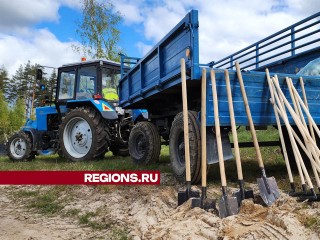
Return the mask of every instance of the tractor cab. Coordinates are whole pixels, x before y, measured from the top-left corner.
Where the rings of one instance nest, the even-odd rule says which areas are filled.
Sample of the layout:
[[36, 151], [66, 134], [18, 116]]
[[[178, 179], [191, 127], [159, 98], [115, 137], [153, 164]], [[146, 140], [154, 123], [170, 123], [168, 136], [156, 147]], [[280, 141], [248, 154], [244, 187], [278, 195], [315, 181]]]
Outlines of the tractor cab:
[[117, 86], [120, 79], [120, 64], [115, 62], [102, 60], [96, 60], [94, 61], [88, 61], [79, 63], [64, 65], [58, 69], [58, 75], [57, 88], [56, 97], [57, 95], [56, 101], [61, 105], [65, 105], [70, 100], [75, 100], [92, 99], [101, 98], [113, 102], [117, 102], [119, 99], [117, 91]]

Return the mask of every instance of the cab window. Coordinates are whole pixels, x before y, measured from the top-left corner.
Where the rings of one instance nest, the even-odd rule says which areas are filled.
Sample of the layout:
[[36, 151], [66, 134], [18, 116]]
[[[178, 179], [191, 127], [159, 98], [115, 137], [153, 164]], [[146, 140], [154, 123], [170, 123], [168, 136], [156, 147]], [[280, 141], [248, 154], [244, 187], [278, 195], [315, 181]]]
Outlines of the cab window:
[[61, 72], [60, 78], [59, 89], [59, 99], [63, 99], [61, 100], [68, 99], [73, 99], [74, 97], [75, 76], [75, 71], [73, 70], [69, 71], [65, 71]]
[[91, 98], [94, 96], [92, 95], [96, 93], [97, 77], [97, 73], [96, 68], [95, 66], [91, 66], [87, 67], [83, 67], [78, 70], [77, 86], [76, 99], [86, 99]]
[[118, 101], [119, 99], [117, 91], [117, 87], [120, 79], [120, 74], [119, 70], [111, 69], [107, 68], [103, 68], [102, 71], [102, 92], [103, 96], [106, 100], [113, 101]]

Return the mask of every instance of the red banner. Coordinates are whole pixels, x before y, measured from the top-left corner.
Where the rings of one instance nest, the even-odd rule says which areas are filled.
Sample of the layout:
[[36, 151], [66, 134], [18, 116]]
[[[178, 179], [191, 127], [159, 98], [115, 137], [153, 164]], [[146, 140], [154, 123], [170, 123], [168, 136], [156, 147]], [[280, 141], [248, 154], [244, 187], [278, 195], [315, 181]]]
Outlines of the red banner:
[[160, 185], [160, 171], [0, 171], [0, 185], [101, 185]]

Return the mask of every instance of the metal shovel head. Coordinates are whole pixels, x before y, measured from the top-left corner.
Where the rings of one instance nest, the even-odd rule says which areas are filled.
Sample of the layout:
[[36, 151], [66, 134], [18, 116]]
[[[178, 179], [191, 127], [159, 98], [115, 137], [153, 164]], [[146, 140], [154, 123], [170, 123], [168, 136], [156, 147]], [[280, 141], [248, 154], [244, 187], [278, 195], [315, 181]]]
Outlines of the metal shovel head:
[[199, 198], [192, 198], [191, 201], [191, 208], [193, 208], [198, 207], [203, 209], [207, 211], [211, 209], [215, 209], [216, 211], [216, 201], [215, 199], [205, 198], [204, 201], [201, 197]]
[[179, 190], [178, 195], [178, 206], [182, 205], [184, 202], [188, 201], [189, 198], [199, 198], [200, 196], [200, 192], [198, 191], [191, 190], [190, 189], [189, 194], [187, 189], [183, 190]]
[[219, 216], [220, 218], [224, 218], [232, 215], [236, 215], [239, 211], [238, 202], [236, 197], [226, 196], [222, 196], [218, 204], [219, 208]]
[[274, 177], [268, 177], [270, 178], [265, 178], [265, 180], [262, 178], [257, 178], [257, 183], [260, 191], [260, 195], [262, 199], [267, 206], [271, 206], [279, 197], [280, 195], [278, 187]]
[[238, 206], [240, 207], [242, 200], [247, 199], [254, 198], [254, 194], [252, 189], [248, 189], [250, 190], [244, 190], [244, 196], [242, 196], [242, 191], [240, 190], [236, 190], [232, 195], [237, 198]]

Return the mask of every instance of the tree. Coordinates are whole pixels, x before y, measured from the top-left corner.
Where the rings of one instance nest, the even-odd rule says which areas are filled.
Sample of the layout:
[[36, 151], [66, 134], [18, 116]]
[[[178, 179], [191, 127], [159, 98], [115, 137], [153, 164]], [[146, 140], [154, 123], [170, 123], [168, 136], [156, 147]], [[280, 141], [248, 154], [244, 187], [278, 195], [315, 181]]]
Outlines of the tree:
[[10, 123], [9, 125], [10, 133], [13, 132], [17, 131], [22, 127], [26, 120], [25, 111], [26, 108], [24, 99], [21, 99], [21, 98], [17, 100], [13, 108], [10, 112], [9, 115]]
[[73, 46], [74, 50], [80, 53], [82, 51], [84, 55], [93, 58], [104, 58], [115, 61], [119, 61], [119, 57], [118, 53], [122, 50], [117, 45], [120, 39], [120, 32], [117, 28], [122, 19], [120, 12], [114, 10], [114, 6], [112, 3], [101, 0], [82, 0], [82, 5], [83, 17], [81, 21], [77, 23], [77, 28], [76, 32], [81, 38], [82, 47]]
[[4, 139], [4, 135], [9, 133], [9, 112], [7, 104], [4, 99], [4, 97], [2, 91], [0, 91], [0, 127], [0, 141], [3, 141]]
[[8, 81], [9, 81], [8, 77], [8, 73], [4, 66], [0, 67], [0, 91], [2, 91], [5, 96], [8, 90]]

